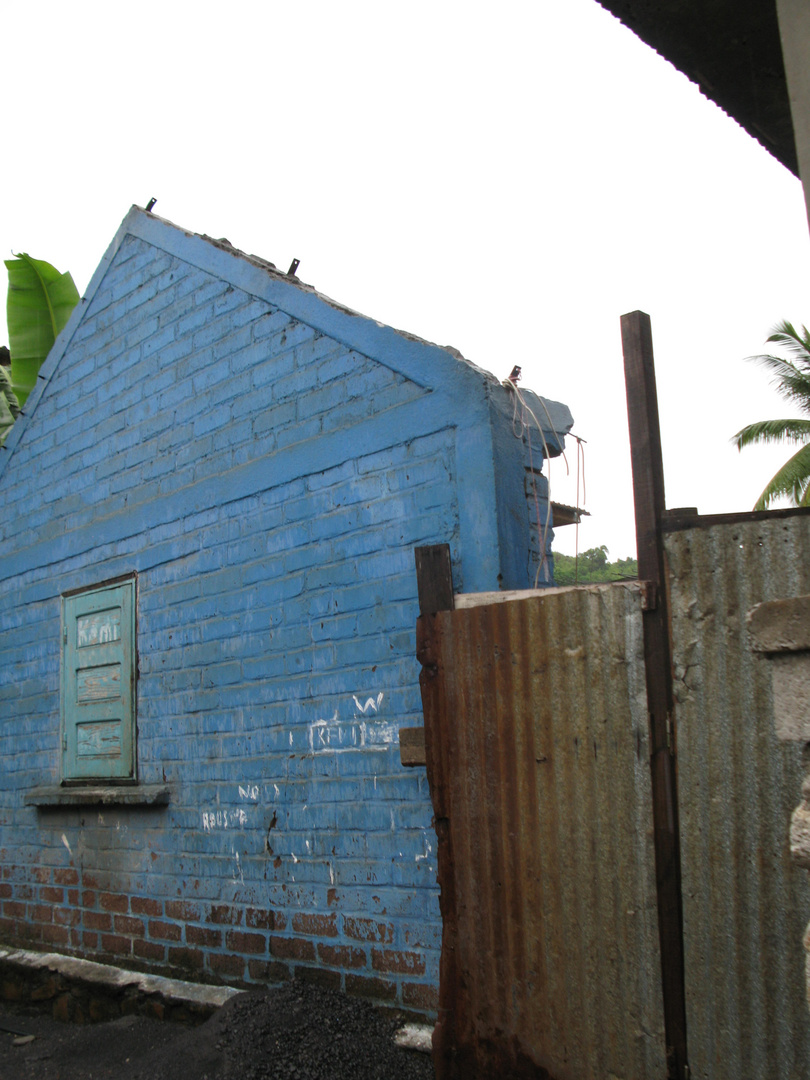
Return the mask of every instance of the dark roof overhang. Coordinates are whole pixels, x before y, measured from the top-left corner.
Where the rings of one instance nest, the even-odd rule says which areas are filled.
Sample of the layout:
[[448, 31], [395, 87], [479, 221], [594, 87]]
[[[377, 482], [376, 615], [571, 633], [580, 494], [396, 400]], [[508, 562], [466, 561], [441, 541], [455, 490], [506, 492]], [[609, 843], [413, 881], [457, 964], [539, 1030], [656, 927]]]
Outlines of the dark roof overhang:
[[597, 0], [612, 14], [695, 83], [705, 95], [719, 106], [795, 175], [799, 174], [775, 0]]

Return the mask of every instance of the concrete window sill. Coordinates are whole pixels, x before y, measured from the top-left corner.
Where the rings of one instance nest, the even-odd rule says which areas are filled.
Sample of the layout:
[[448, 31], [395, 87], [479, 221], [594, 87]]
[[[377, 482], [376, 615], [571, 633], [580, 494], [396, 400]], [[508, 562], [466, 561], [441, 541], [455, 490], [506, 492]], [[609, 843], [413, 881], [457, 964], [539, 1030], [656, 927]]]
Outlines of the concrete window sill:
[[65, 787], [57, 785], [34, 788], [24, 798], [25, 804], [44, 808], [51, 807], [94, 805], [98, 804], [124, 806], [128, 805], [147, 806], [162, 806], [170, 803], [170, 788], [164, 785], [139, 785], [125, 786], [99, 785], [83, 787]]

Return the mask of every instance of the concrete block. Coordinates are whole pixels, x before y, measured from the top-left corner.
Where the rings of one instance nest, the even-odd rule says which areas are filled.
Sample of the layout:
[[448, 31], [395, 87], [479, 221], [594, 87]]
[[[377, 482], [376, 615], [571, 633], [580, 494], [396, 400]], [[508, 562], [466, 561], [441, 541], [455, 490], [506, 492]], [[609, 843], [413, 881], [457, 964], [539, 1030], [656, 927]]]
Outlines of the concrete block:
[[792, 859], [798, 865], [810, 869], [810, 800], [810, 792], [806, 792], [802, 803], [793, 811], [790, 828], [790, 846]]
[[754, 650], [769, 655], [773, 690], [774, 722], [778, 738], [788, 741], [810, 741], [810, 595], [759, 604], [747, 614], [747, 624]]
[[373, 412], [378, 413], [415, 400], [424, 394], [423, 390], [411, 383], [398, 380], [390, 385], [376, 391], [371, 395], [370, 400]]
[[[296, 409], [294, 400], [286, 403], [273, 403], [269, 405], [257, 415], [252, 415], [252, 429], [255, 436], [265, 436], [269, 433], [274, 433], [294, 423], [296, 419]], [[255, 399], [253, 412], [255, 412]]]
[[199, 329], [212, 321], [213, 315], [213, 306], [210, 302], [196, 306], [178, 318], [175, 324], [175, 335], [178, 340], [188, 335], [193, 336]]
[[322, 423], [324, 432], [330, 432], [339, 431], [361, 423], [372, 416], [374, 412], [373, 405], [370, 399], [359, 395], [341, 403], [337, 403], [328, 411], [323, 414]]
[[218, 323], [224, 321], [222, 317], [233, 311], [244, 306], [246, 302], [246, 294], [240, 290], [227, 286], [224, 291], [217, 293], [214, 297], [214, 308], [215, 318]]
[[211, 300], [215, 301], [227, 292], [228, 284], [217, 277], [202, 273], [193, 277], [193, 302], [196, 307], [204, 306]]
[[227, 404], [223, 404], [208, 410], [203, 414], [197, 416], [192, 425], [195, 439], [217, 429], [221, 429], [226, 425], [230, 424], [230, 410]]
[[746, 619], [754, 650], [762, 652], [773, 653], [806, 651], [810, 650], [810, 596], [800, 596], [786, 599], [761, 603], [748, 612]]
[[249, 346], [252, 341], [251, 327], [249, 325], [233, 331], [225, 337], [215, 342], [212, 347], [213, 358], [217, 362], [227, 364], [230, 356]]
[[335, 379], [319, 389], [310, 388], [297, 397], [297, 415], [299, 420], [307, 419], [308, 417], [327, 413], [344, 402], [348, 396], [348, 385], [346, 379]]
[[810, 742], [810, 651], [791, 654], [782, 654], [772, 657], [771, 666], [773, 693], [774, 723], [777, 735], [781, 740]]
[[155, 316], [150, 318], [145, 318], [141, 317], [124, 335], [124, 345], [127, 350], [133, 350], [143, 341], [158, 331], [159, 327], [158, 318]]
[[264, 316], [268, 314], [268, 306], [266, 302], [256, 298], [248, 297], [247, 302], [232, 310], [228, 320], [229, 324], [235, 328], [240, 328], [249, 324], [258, 322]]
[[267, 312], [257, 319], [253, 327], [253, 338], [257, 342], [276, 334], [292, 324], [292, 320], [286, 312], [268, 306]]

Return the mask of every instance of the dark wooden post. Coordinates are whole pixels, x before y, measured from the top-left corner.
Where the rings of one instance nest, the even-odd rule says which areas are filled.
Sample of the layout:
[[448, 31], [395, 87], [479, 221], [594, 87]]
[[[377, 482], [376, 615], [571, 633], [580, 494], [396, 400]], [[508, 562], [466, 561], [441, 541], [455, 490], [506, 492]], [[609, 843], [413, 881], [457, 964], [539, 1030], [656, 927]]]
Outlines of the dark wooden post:
[[[415, 558], [420, 618], [444, 610], [454, 610], [454, 598], [449, 544], [415, 547]], [[400, 758], [404, 766], [426, 765], [425, 728], [403, 728], [399, 732]]]
[[647, 608], [642, 614], [651, 748], [652, 789], [658, 907], [668, 1071], [670, 1077], [684, 1080], [688, 1075], [681, 884], [677, 792], [677, 777], [667, 583], [661, 525], [665, 509], [664, 480], [650, 318], [644, 312], [636, 311], [622, 316], [621, 321], [633, 479], [639, 579], [650, 583]]
[[456, 1000], [457, 984], [455, 949], [458, 921], [455, 893], [454, 855], [450, 827], [449, 763], [446, 741], [441, 740], [442, 720], [446, 706], [439, 667], [441, 627], [442, 613], [454, 609], [452, 573], [449, 545], [442, 544], [415, 548], [415, 557], [420, 614], [417, 623], [417, 658], [421, 666], [420, 685], [424, 718], [425, 761], [433, 808], [437, 842], [438, 881], [440, 886], [440, 908], [442, 916], [442, 939], [438, 1015], [432, 1039], [432, 1058], [436, 1080], [454, 1080], [458, 1075], [456, 1057]]
[[415, 547], [415, 558], [420, 615], [432, 614], [438, 611], [454, 610], [454, 598], [449, 544]]

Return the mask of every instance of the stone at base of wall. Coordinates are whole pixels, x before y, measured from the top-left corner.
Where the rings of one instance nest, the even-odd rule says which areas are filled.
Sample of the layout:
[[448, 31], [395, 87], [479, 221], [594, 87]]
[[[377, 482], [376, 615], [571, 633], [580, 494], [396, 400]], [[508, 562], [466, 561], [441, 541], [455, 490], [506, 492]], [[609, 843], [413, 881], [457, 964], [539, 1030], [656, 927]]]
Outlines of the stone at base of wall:
[[428, 1054], [432, 1054], [432, 1041], [433, 1027], [429, 1025], [410, 1023], [404, 1025], [396, 1031], [394, 1040], [397, 1045], [406, 1049], [416, 1050]]
[[203, 1021], [235, 994], [242, 992], [229, 987], [204, 985], [170, 978], [133, 972], [109, 965], [53, 953], [39, 953], [27, 950], [0, 947], [0, 997], [7, 1000], [39, 1002], [53, 1000], [53, 1015], [58, 1019], [75, 1022], [92, 1022], [130, 1013], [140, 1013], [173, 1020], [195, 1023]]
[[[44, 953], [0, 947], [0, 999], [40, 1003], [52, 999], [54, 1017], [65, 1022], [97, 1022], [132, 1013], [150, 1015], [159, 1019], [201, 1023], [232, 996], [246, 992], [228, 987], [203, 985], [170, 978], [136, 973], [113, 966], [52, 953]], [[395, 1032], [395, 1042], [401, 1047], [431, 1054], [433, 1026], [407, 1022]]]

